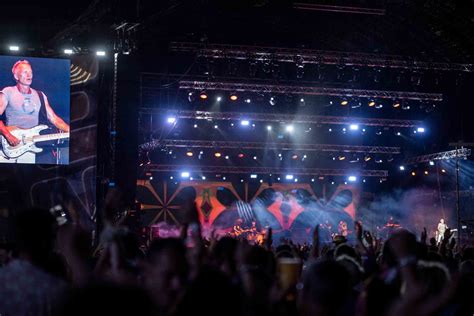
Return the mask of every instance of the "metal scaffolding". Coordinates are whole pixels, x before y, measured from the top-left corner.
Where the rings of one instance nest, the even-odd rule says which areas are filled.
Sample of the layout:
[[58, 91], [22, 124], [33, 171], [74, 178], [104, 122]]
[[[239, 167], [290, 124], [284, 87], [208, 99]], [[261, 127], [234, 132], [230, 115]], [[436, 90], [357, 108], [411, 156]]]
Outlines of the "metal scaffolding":
[[177, 119], [213, 120], [236, 121], [245, 119], [254, 122], [289, 122], [297, 124], [315, 124], [342, 125], [359, 124], [365, 126], [395, 127], [402, 128], [409, 128], [418, 127], [423, 125], [422, 121], [412, 120], [386, 119], [352, 117], [344, 116], [328, 116], [306, 115], [281, 114], [271, 113], [251, 113], [229, 112], [190, 111], [186, 110], [156, 109], [158, 108], [140, 108], [140, 114], [166, 115], [175, 117]]
[[389, 68], [415, 70], [452, 71], [469, 72], [474, 72], [474, 64], [470, 64], [421, 61], [397, 55], [388, 55], [364, 53], [348, 52], [327, 51], [307, 49], [284, 48], [260, 46], [233, 45], [221, 44], [207, 44], [188, 42], [173, 42], [170, 47], [172, 51], [183, 52], [191, 52], [195, 53], [199, 56], [207, 58], [248, 60], [293, 63], [347, 66], [352, 66], [376, 68]]
[[398, 91], [374, 90], [323, 87], [284, 85], [247, 83], [237, 82], [198, 81], [191, 81], [183, 80], [179, 82], [179, 89], [189, 89], [202, 91], [205, 90], [213, 90], [239, 92], [269, 93], [284, 94], [309, 95], [322, 95], [326, 96], [351, 97], [382, 99], [401, 100], [434, 101], [443, 101], [443, 94], [433, 93], [410, 92]]
[[466, 148], [461, 148], [459, 149], [436, 153], [409, 158], [404, 161], [404, 164], [408, 165], [410, 164], [414, 164], [432, 161], [437, 160], [442, 160], [458, 158], [465, 158], [471, 155], [471, 150]]
[[233, 149], [273, 150], [311, 151], [330, 152], [360, 153], [373, 154], [400, 154], [400, 147], [368, 146], [337, 145], [333, 144], [309, 144], [287, 143], [244, 142], [236, 141], [217, 141], [195, 140], [182, 140], [164, 139], [162, 140], [154, 140], [140, 145], [140, 150], [150, 151], [156, 148], [195, 148]]
[[248, 175], [252, 174], [279, 175], [287, 174], [315, 176], [346, 176], [350, 175], [362, 177], [379, 177], [384, 178], [388, 176], [388, 170], [364, 170], [342, 169], [330, 169], [308, 168], [289, 168], [291, 169], [272, 167], [247, 167], [225, 166], [210, 166], [174, 165], [150, 164], [146, 166], [146, 171], [153, 172], [180, 172], [185, 171], [198, 174], [208, 173], [223, 174], [243, 174]]

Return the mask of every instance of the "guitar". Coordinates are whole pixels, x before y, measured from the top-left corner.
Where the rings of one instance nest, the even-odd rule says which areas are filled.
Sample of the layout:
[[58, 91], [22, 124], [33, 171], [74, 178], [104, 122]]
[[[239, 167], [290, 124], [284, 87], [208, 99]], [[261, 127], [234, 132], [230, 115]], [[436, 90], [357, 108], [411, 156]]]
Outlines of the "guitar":
[[37, 147], [35, 143], [53, 140], [69, 138], [69, 133], [60, 133], [41, 135], [39, 133], [44, 130], [50, 128], [45, 125], [39, 125], [29, 129], [24, 129], [13, 126], [8, 126], [7, 128], [11, 134], [20, 140], [19, 144], [15, 146], [11, 146], [3, 135], [1, 137], [2, 150], [5, 157], [10, 159], [17, 158], [21, 156], [27, 152], [39, 153], [43, 151], [43, 149]]

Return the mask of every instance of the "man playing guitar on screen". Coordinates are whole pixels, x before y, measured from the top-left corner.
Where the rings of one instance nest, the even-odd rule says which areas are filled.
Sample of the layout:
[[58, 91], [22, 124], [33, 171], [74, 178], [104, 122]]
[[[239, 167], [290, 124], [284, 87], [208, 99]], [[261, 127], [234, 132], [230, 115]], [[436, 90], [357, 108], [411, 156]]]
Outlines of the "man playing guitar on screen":
[[[10, 147], [13, 153], [18, 152], [16, 155], [8, 155], [5, 148], [0, 151], [0, 162], [17, 163], [35, 163], [36, 155], [33, 151], [40, 150], [34, 146], [34, 141], [41, 141], [55, 139], [51, 137], [48, 139], [34, 139], [35, 133], [47, 127], [39, 127], [29, 135], [27, 130], [39, 126], [42, 112], [46, 120], [63, 132], [69, 133], [69, 125], [62, 120], [54, 111], [50, 105], [47, 96], [42, 92], [31, 88], [33, 76], [33, 71], [30, 63], [26, 60], [20, 60], [15, 63], [12, 68], [12, 74], [17, 83], [15, 86], [5, 87], [0, 93], [0, 115], [5, 114], [6, 122], [0, 121], [0, 138], [4, 147]], [[31, 149], [24, 152], [18, 149], [28, 141]], [[18, 138], [13, 134], [22, 135], [23, 140]], [[68, 134], [61, 137], [57, 137], [56, 139], [69, 137]]]

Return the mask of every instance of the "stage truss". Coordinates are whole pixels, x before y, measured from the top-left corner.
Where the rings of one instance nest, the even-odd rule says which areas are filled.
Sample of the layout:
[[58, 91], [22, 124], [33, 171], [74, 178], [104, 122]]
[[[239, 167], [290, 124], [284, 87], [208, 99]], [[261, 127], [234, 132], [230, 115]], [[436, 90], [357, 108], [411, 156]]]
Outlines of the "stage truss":
[[296, 175], [319, 176], [343, 176], [376, 177], [385, 178], [389, 175], [387, 170], [363, 170], [341, 169], [300, 168], [293, 168], [289, 169], [274, 167], [248, 167], [226, 166], [207, 166], [201, 165], [197, 166], [185, 165], [175, 165], [153, 164], [148, 164], [145, 169], [149, 172], [181, 172], [186, 171], [191, 173], [206, 174], [210, 173], [217, 174], [243, 174], [247, 175], [254, 174], [274, 175], [272, 176], [289, 174]]
[[283, 62], [299, 64], [310, 64], [333, 65], [353, 67], [387, 68], [402, 69], [418, 71], [424, 70], [445, 71], [474, 72], [474, 64], [470, 64], [421, 61], [402, 56], [349, 52], [328, 51], [308, 49], [281, 48], [277, 47], [256, 46], [217, 44], [205, 44], [189, 42], [172, 42], [170, 48], [172, 51], [183, 52], [190, 52], [195, 53], [199, 56], [207, 58], [244, 60], [266, 62]]
[[418, 156], [406, 159], [404, 162], [406, 165], [426, 162], [438, 160], [443, 160], [459, 158], [467, 158], [471, 153], [471, 149], [464, 148], [460, 148], [460, 149], [430, 154], [426, 155]]
[[196, 90], [200, 91], [211, 90], [239, 92], [268, 93], [306, 95], [348, 97], [349, 98], [353, 97], [379, 99], [402, 100], [431, 101], [443, 101], [443, 94], [435, 93], [409, 92], [401, 91], [373, 90], [340, 88], [305, 86], [286, 85], [280, 84], [276, 85], [274, 84], [231, 82], [207, 81], [194, 81], [183, 80], [179, 82], [179, 89]]
[[182, 140], [165, 139], [161, 140], [154, 140], [140, 145], [140, 150], [145, 151], [150, 151], [156, 148], [202, 148], [225, 149], [240, 149], [263, 150], [281, 150], [304, 151], [335, 152], [355, 153], [378, 154], [400, 154], [400, 147], [369, 146], [358, 146], [346, 145], [324, 144], [309, 144], [287, 143], [246, 142], [234, 141], [216, 141], [194, 140]]
[[305, 115], [280, 114], [272, 113], [251, 113], [229, 112], [192, 111], [186, 110], [156, 109], [157, 108], [140, 108], [140, 114], [164, 114], [175, 117], [177, 119], [213, 120], [235, 121], [246, 120], [257, 122], [285, 122], [309, 124], [345, 125], [356, 124], [367, 126], [394, 127], [403, 128], [409, 128], [418, 127], [423, 125], [422, 121], [412, 120], [387, 119], [373, 118], [366, 118], [342, 116], [327, 116]]

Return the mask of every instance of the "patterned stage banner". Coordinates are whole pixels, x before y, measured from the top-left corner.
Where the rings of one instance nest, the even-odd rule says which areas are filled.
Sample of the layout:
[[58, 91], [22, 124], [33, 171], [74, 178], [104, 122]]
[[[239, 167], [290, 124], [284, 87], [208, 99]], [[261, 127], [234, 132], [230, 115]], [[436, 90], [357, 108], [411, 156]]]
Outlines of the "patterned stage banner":
[[263, 230], [267, 227], [271, 227], [276, 235], [290, 237], [295, 240], [305, 240], [311, 235], [315, 225], [320, 225], [320, 229], [324, 238], [330, 240], [332, 235], [347, 232], [341, 232], [341, 225], [352, 226], [360, 197], [358, 190], [351, 186], [339, 186], [328, 196], [324, 197], [316, 195], [310, 184], [298, 183], [278, 183], [270, 185], [266, 183], [260, 184], [257, 189], [250, 193], [248, 183], [236, 184], [229, 182], [184, 181], [179, 183], [144, 180], [138, 180], [136, 200], [140, 205], [140, 218], [142, 227], [168, 227], [179, 226], [184, 220], [182, 206], [186, 201], [194, 200], [198, 208], [200, 221], [205, 235], [213, 229], [223, 233], [231, 232], [234, 224], [241, 218], [243, 226], [250, 226], [254, 220], [259, 230]]

